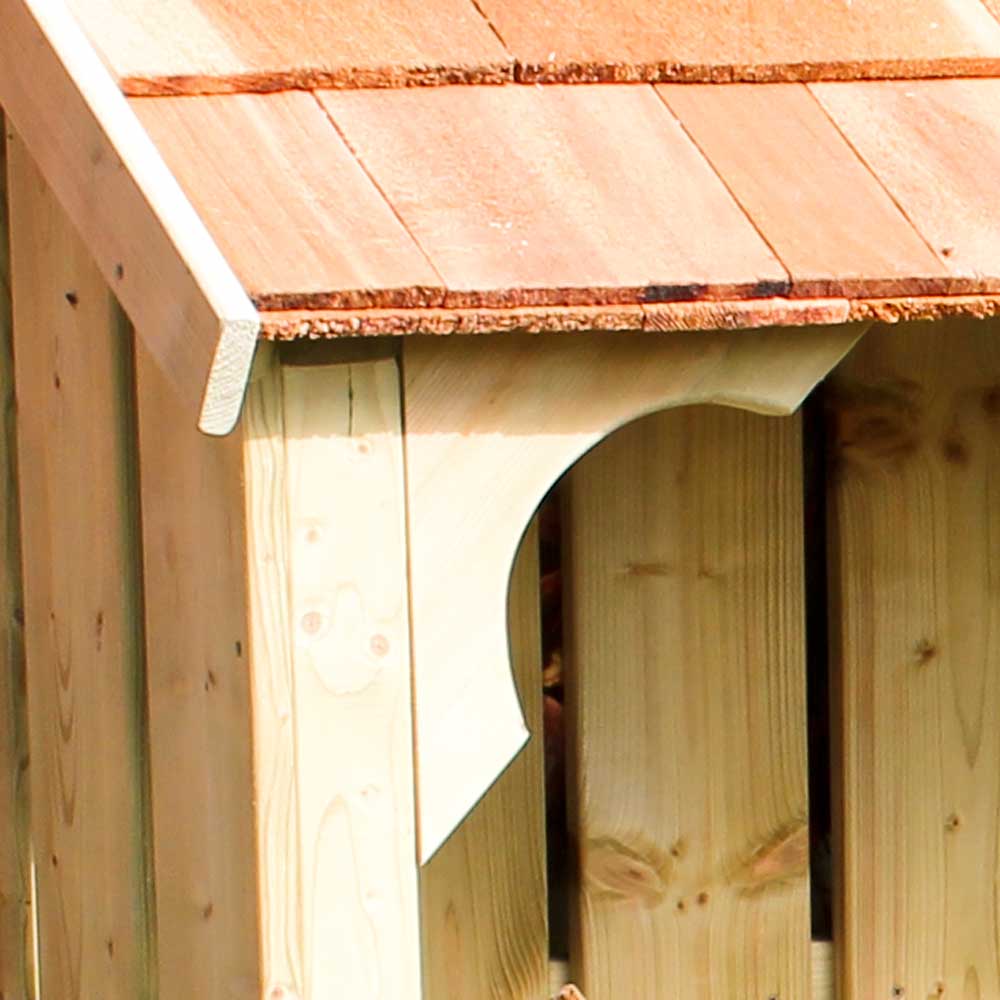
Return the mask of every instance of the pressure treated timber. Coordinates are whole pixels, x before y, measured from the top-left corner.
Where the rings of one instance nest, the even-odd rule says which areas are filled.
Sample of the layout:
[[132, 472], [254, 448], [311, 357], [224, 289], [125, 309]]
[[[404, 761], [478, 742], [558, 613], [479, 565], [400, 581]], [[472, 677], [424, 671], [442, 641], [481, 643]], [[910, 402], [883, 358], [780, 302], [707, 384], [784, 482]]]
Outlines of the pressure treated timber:
[[953, 321], [873, 329], [832, 377], [830, 390], [832, 458], [829, 497], [833, 663], [838, 690], [840, 783], [835, 812], [841, 827], [839, 867], [843, 885], [836, 932], [843, 1000], [888, 996], [1000, 996], [997, 934], [997, 841], [1000, 834], [1000, 680], [997, 676], [998, 572], [1000, 343], [998, 322]]
[[659, 94], [707, 158], [791, 275], [793, 295], [807, 297], [834, 296], [879, 296], [947, 293], [957, 283], [946, 264], [933, 252], [848, 144], [806, 86], [793, 84], [729, 85], [675, 85], [658, 86]]
[[730, 0], [685, 0], [668, 6], [651, 0], [557, 0], [542, 5], [527, 0], [478, 0], [478, 4], [518, 62], [517, 75], [524, 82], [552, 81], [723, 80], [785, 80], [990, 74], [997, 71], [1000, 54], [1000, 27], [977, 0], [867, 0], [862, 4], [825, 0], [795, 4], [772, 0], [747, 4]]
[[508, 606], [512, 666], [518, 693], [533, 738], [428, 864], [421, 871], [421, 894], [425, 994], [428, 998], [495, 997], [507, 1000], [540, 1000], [547, 995], [548, 953], [542, 711], [538, 518], [533, 519], [520, 545], [511, 575]]
[[473, 4], [465, 0], [340, 0], [335, 4], [304, 0], [291, 6], [278, 0], [235, 5], [222, 0], [178, 0], [168, 6], [153, 0], [70, 0], [70, 7], [120, 79], [120, 85], [129, 94], [199, 93], [250, 90], [272, 91], [315, 86], [379, 87], [466, 82], [496, 83], [513, 78], [513, 62]]
[[447, 306], [576, 305], [781, 294], [788, 287], [786, 274], [705, 161], [650, 88], [608, 87], [460, 87], [382, 91], [329, 91], [317, 93], [333, 121], [444, 280]]
[[18, 445], [25, 605], [32, 842], [37, 871], [39, 978], [42, 995], [73, 1000], [134, 1000], [151, 996], [154, 986], [150, 960], [152, 917], [148, 863], [146, 726], [143, 708], [144, 668], [130, 329], [99, 271], [17, 135], [8, 143]]
[[567, 709], [571, 720], [569, 814], [581, 884], [571, 961], [573, 978], [589, 1000], [611, 1000], [623, 996], [659, 998], [797, 997], [809, 992], [809, 901], [801, 423], [797, 416], [778, 419], [716, 407], [686, 407], [649, 416], [620, 430], [576, 463], [564, 486]]
[[572, 337], [410, 338], [402, 341], [415, 706], [417, 734], [418, 816], [421, 861], [427, 861], [523, 745], [526, 733], [507, 658], [506, 599], [510, 567], [523, 529], [549, 487], [571, 463], [615, 428], [649, 411], [690, 403], [711, 402], [770, 413], [790, 413], [863, 333], [863, 326], [669, 334], [580, 334]]
[[1000, 79], [972, 80], [922, 80], [903, 83], [886, 81], [863, 84], [817, 84], [810, 87], [836, 124], [911, 221], [958, 277], [966, 279], [979, 291], [1000, 292], [1000, 208], [996, 196], [995, 171], [982, 165], [1000, 162], [1000, 121], [995, 112], [1000, 103]]
[[259, 327], [256, 311], [92, 47], [61, 0], [0, 0], [0, 101], [96, 261], [100, 271], [187, 407], [188, 418], [209, 433], [227, 433], [237, 420]]
[[284, 418], [280, 374], [275, 349], [266, 344], [258, 349], [241, 422], [244, 452], [249, 614], [253, 724], [261, 975], [265, 998], [277, 988], [292, 996], [304, 997], [303, 911], [299, 901], [303, 883], [300, 852], [293, 724], [293, 675], [290, 614], [288, 603], [288, 547]]
[[7, 1000], [26, 1000], [33, 996], [31, 883], [28, 814], [28, 757], [19, 510], [17, 475], [11, 294], [6, 171], [6, 124], [0, 111], [0, 551], [4, 563], [0, 575], [0, 816], [4, 817], [0, 825], [0, 995]]
[[257, 997], [260, 983], [257, 906], [258, 876], [254, 836], [251, 700], [247, 645], [249, 636], [242, 444], [239, 433], [221, 439], [199, 434], [183, 402], [139, 340], [136, 357], [146, 634], [159, 1000], [189, 1000], [193, 997]]
[[291, 717], [295, 757], [301, 919], [303, 1000], [342, 996], [364, 1000], [421, 1000], [420, 951], [414, 793], [413, 741], [399, 369], [392, 358], [330, 365], [288, 365], [281, 370], [284, 436], [290, 641], [293, 671]]
[[223, 97], [139, 99], [130, 102], [254, 301], [262, 307], [281, 308], [286, 301], [305, 307], [428, 306], [443, 299], [444, 286], [422, 252], [342, 140], [313, 96], [299, 91], [270, 95], [232, 95]]

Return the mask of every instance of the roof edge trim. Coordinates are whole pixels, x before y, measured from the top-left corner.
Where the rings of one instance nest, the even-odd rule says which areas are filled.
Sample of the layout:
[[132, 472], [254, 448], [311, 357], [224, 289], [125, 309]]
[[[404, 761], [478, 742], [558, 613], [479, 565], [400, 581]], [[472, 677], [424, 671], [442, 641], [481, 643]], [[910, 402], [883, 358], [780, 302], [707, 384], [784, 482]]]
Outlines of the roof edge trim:
[[90, 249], [104, 277], [134, 325], [141, 342], [198, 417], [198, 427], [207, 434], [225, 434], [236, 425], [261, 321], [254, 306], [106, 67], [62, 0], [0, 0], [0, 22], [7, 26], [0, 36], [0, 102], [54, 193]]

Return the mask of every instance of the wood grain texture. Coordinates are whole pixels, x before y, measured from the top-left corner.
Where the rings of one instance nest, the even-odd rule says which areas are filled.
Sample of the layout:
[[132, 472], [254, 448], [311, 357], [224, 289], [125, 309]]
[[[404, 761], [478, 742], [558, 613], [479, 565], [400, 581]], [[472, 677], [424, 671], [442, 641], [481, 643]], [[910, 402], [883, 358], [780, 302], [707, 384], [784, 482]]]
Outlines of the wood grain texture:
[[260, 981], [257, 905], [258, 879], [254, 834], [251, 704], [247, 649], [249, 635], [242, 443], [239, 435], [213, 439], [198, 432], [164, 374], [139, 341], [136, 356], [148, 690], [159, 987], [158, 1000], [189, 1000], [193, 997], [258, 997]]
[[864, 331], [856, 326], [711, 333], [630, 334], [580, 334], [573, 337], [409, 338], [403, 344], [411, 609], [416, 712], [419, 834], [422, 861], [429, 859], [518, 751], [527, 737], [506, 654], [507, 628], [506, 604], [508, 573], [522, 532], [548, 488], [569, 465], [616, 427], [644, 413], [671, 406], [707, 401], [770, 413], [790, 413]]
[[443, 278], [448, 288], [447, 306], [591, 304], [782, 294], [787, 285], [786, 274], [687, 137], [650, 89], [610, 86], [597, 88], [458, 87], [423, 90], [321, 92], [319, 96], [336, 125]]
[[0, 995], [8, 1000], [26, 1000], [33, 995], [33, 970], [31, 966], [32, 912], [28, 807], [28, 756], [26, 686], [23, 627], [23, 605], [16, 441], [15, 380], [13, 363], [12, 312], [7, 189], [6, 123], [0, 110], [0, 552], [4, 561], [0, 575], [0, 816], [4, 816], [0, 826]]
[[509, 597], [510, 651], [515, 682], [532, 740], [421, 873], [421, 895], [425, 994], [428, 998], [480, 997], [484, 1000], [539, 1000], [546, 995], [548, 967], [542, 709], [538, 521], [533, 520], [522, 542], [511, 574]]
[[995, 112], [1000, 103], [1000, 79], [990, 80], [926, 80], [903, 83], [886, 81], [862, 84], [817, 84], [810, 87], [834, 121], [930, 245], [942, 257], [967, 291], [1000, 291], [1000, 204], [997, 200], [995, 178], [1000, 160], [1000, 121]]
[[500, 82], [513, 77], [512, 61], [473, 4], [465, 0], [343, 0], [333, 5], [317, 0], [296, 0], [291, 4], [277, 0], [241, 4], [228, 0], [179, 0], [168, 7], [153, 0], [70, 0], [70, 7], [119, 78], [122, 88], [129, 94], [207, 93], [240, 90], [278, 90], [315, 86], [399, 87], [415, 83]]
[[794, 296], [886, 296], [898, 294], [939, 294], [949, 292], [953, 283], [951, 271], [925, 242], [846, 141], [805, 86], [784, 84], [740, 85], [677, 85], [656, 88], [789, 272]]
[[[531, 307], [499, 309], [370, 310], [288, 310], [261, 313], [263, 339], [280, 341], [285, 340], [416, 334], [480, 334], [508, 332], [539, 333], [605, 331], [754, 329], [771, 326], [834, 325], [847, 321], [850, 307], [846, 299], [800, 300], [780, 298], [771, 299], [656, 303], [623, 306]], [[959, 301], [960, 307], [971, 310], [984, 304], [979, 299]], [[934, 300], [944, 306], [951, 300]]]
[[364, 1000], [421, 1000], [420, 947], [414, 794], [413, 737], [399, 372], [394, 359], [322, 366], [286, 366], [282, 372], [286, 473], [284, 481], [287, 518], [293, 676], [291, 714], [295, 751], [303, 973], [300, 997], [344, 996]]
[[11, 237], [26, 634], [32, 841], [37, 871], [41, 995], [77, 1000], [150, 998], [154, 986], [150, 961], [152, 922], [147, 846], [143, 636], [130, 331], [98, 269], [17, 136], [10, 142]]
[[851, 4], [830, 0], [793, 4], [772, 0], [750, 4], [740, 0], [691, 0], [667, 6], [652, 0], [556, 0], [542, 5], [526, 0], [479, 0], [479, 4], [518, 63], [518, 76], [522, 81], [697, 80], [789, 80], [987, 73], [996, 70], [1000, 53], [1000, 27], [977, 0], [874, 0]]
[[951, 321], [873, 330], [834, 374], [830, 391], [833, 451], [830, 504], [832, 629], [842, 765], [837, 811], [841, 829], [843, 890], [836, 934], [845, 1000], [887, 995], [988, 997], [1000, 994], [997, 932], [997, 842], [1000, 835], [1000, 683], [995, 668], [1000, 605], [997, 598], [1000, 443], [1000, 328], [996, 322]]
[[415, 306], [436, 304], [444, 297], [440, 279], [332, 126], [316, 100], [309, 93], [291, 92], [271, 95], [233, 95], [224, 97], [137, 99], [130, 102], [253, 299], [264, 308], [282, 308], [286, 303], [314, 307]]
[[264, 997], [270, 1000], [277, 990], [285, 990], [285, 996], [304, 997], [304, 969], [303, 913], [300, 898], [302, 884], [293, 721], [293, 674], [291, 622], [288, 601], [288, 526], [285, 492], [285, 436], [282, 386], [276, 348], [263, 344], [258, 350], [242, 419], [245, 479], [251, 677], [253, 704], [253, 735], [261, 971]]
[[259, 327], [256, 311], [111, 78], [61, 0], [0, 0], [0, 102], [23, 136], [28, 149], [86, 243], [104, 277], [138, 329], [147, 347], [203, 429], [210, 433], [228, 433], [238, 416]]
[[622, 429], [583, 458], [569, 474], [564, 515], [567, 609], [565, 650], [571, 730], [570, 824], [578, 846], [581, 893], [570, 969], [588, 1000], [640, 997], [806, 996], [810, 986], [801, 430], [797, 416], [778, 420], [717, 408], [696, 407], [659, 413]]

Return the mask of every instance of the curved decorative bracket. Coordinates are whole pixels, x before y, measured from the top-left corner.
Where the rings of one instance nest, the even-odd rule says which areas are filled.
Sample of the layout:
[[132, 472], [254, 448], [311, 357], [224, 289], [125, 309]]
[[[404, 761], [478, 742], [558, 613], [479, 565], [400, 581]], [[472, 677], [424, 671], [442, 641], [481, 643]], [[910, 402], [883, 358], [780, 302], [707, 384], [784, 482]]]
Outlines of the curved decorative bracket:
[[832, 327], [658, 334], [587, 334], [482, 338], [409, 338], [404, 344], [404, 414], [408, 503], [420, 858], [425, 864], [513, 758], [528, 738], [513, 682], [508, 653], [506, 600], [510, 569], [524, 528], [549, 487], [583, 454], [613, 430], [645, 414], [669, 407], [703, 403], [727, 405], [767, 414], [789, 415], [864, 333], [866, 325]]

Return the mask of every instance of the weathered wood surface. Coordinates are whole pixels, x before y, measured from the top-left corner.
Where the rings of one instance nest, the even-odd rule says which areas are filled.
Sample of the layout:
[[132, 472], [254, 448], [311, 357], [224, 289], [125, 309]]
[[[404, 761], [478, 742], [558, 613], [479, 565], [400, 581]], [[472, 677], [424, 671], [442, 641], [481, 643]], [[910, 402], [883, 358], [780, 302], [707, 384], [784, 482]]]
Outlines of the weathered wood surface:
[[809, 994], [810, 979], [801, 435], [799, 417], [774, 419], [718, 408], [698, 407], [666, 411], [630, 425], [586, 455], [571, 471], [565, 491], [567, 713], [571, 719], [569, 813], [581, 881], [570, 971], [589, 1000], [612, 1000], [621, 996], [659, 998], [801, 997]]
[[146, 726], [143, 708], [144, 670], [132, 372], [132, 334], [98, 269], [17, 135], [10, 143], [11, 238], [27, 661], [32, 844], [37, 868], [39, 971], [42, 996], [71, 1000], [135, 1000], [153, 996], [150, 956], [152, 921], [148, 859]]
[[187, 408], [187, 419], [209, 433], [228, 433], [237, 418], [260, 324], [254, 308], [109, 74], [61, 0], [0, 0], [0, 101], [96, 261], [100, 271], [134, 323], [151, 354], [168, 375]]
[[802, 79], [989, 73], [1000, 60], [1000, 28], [976, 0], [874, 0], [852, 5], [829, 0], [796, 6], [770, 0], [749, 6], [728, 0], [686, 0], [666, 8], [652, 1], [561, 0], [542, 6], [524, 0], [344, 2], [332, 7], [308, 0], [290, 8], [274, 0], [247, 8], [216, 0], [184, 0], [167, 8], [150, 0], [72, 0], [72, 7], [119, 76], [129, 93], [196, 93], [239, 89], [274, 90], [306, 85], [380, 87], [422, 83], [495, 82], [517, 76], [523, 80], [743, 79]]
[[723, 85], [661, 85], [657, 90], [790, 273], [794, 296], [886, 296], [898, 294], [939, 294], [949, 292], [953, 279], [950, 268], [930, 248], [836, 128], [807, 87], [797, 84]]
[[246, 288], [262, 308], [281, 308], [288, 304], [339, 307], [427, 305], [443, 298], [443, 285], [422, 252], [337, 133], [313, 96], [299, 91], [272, 95], [239, 95], [226, 97], [137, 99], [130, 104], [155, 141]]
[[995, 112], [1000, 103], [1000, 79], [973, 80], [922, 80], [903, 83], [888, 81], [860, 84], [817, 84], [810, 87], [839, 128], [915, 226], [961, 282], [978, 291], [1000, 291], [1000, 202], [996, 199], [995, 164], [1000, 163], [1000, 119]]
[[994, 72], [1000, 52], [1000, 27], [976, 0], [872, 0], [855, 4], [825, 0], [796, 4], [767, 0], [750, 5], [728, 0], [688, 0], [667, 6], [652, 0], [558, 0], [541, 6], [528, 0], [479, 0], [479, 4], [519, 63], [519, 76], [523, 81], [683, 79], [717, 81], [730, 79], [785, 80], [945, 75], [950, 72], [970, 74]]
[[538, 525], [535, 519], [524, 536], [510, 578], [509, 617], [511, 655], [514, 677], [532, 740], [422, 871], [421, 896], [425, 994], [428, 998], [479, 997], [500, 1000], [540, 1000], [545, 996], [548, 968], [542, 710]]
[[507, 585], [509, 569], [525, 526], [552, 483], [569, 465], [612, 430], [635, 417], [664, 407], [710, 402], [769, 413], [789, 413], [862, 334], [863, 326], [717, 333], [555, 337], [455, 338], [411, 338], [403, 341], [407, 482], [415, 700], [418, 740], [418, 805], [421, 860], [426, 862], [511, 760], [527, 737], [507, 658]]
[[999, 610], [996, 581], [1000, 575], [998, 471], [1000, 467], [1000, 332], [997, 323], [949, 322], [872, 330], [831, 379], [833, 460], [830, 499], [832, 632], [839, 707], [839, 817], [842, 851], [837, 863], [843, 887], [836, 934], [845, 1000], [887, 996], [1000, 996], [1000, 949], [996, 929], [1000, 792], [1000, 678], [996, 672]]
[[299, 995], [306, 998], [342, 996], [366, 1000], [421, 1000], [420, 941], [414, 797], [413, 740], [399, 371], [394, 359], [315, 366], [286, 366], [281, 373], [285, 456], [284, 477], [293, 680], [290, 709], [295, 760], [302, 979]]
[[153, 838], [156, 882], [156, 926], [160, 1000], [189, 1000], [194, 997], [257, 997], [259, 988], [257, 896], [258, 882], [254, 835], [251, 706], [247, 645], [249, 635], [242, 448], [239, 435], [213, 439], [199, 433], [158, 365], [139, 341], [136, 352], [137, 392], [147, 645], [149, 730], [151, 745]]
[[305, 86], [403, 86], [413, 83], [498, 82], [513, 77], [512, 61], [472, 2], [458, 0], [340, 0], [333, 5], [317, 0], [300, 0], [291, 8], [280, 0], [235, 5], [224, 0], [179, 0], [167, 6], [154, 0], [69, 0], [70, 6], [118, 76], [127, 94], [162, 94], [285, 90]]
[[445, 281], [448, 305], [509, 305], [638, 302], [745, 294], [781, 294], [787, 275], [689, 139], [650, 88], [611, 87], [461, 88], [322, 92], [318, 95], [338, 128]]
[[15, 391], [13, 358], [11, 283], [8, 229], [6, 123], [0, 111], [0, 551], [4, 563], [0, 572], [0, 818], [0, 938], [0, 995], [7, 1000], [24, 1000], [33, 995], [31, 882], [28, 816], [28, 757], [19, 509], [17, 477]]

